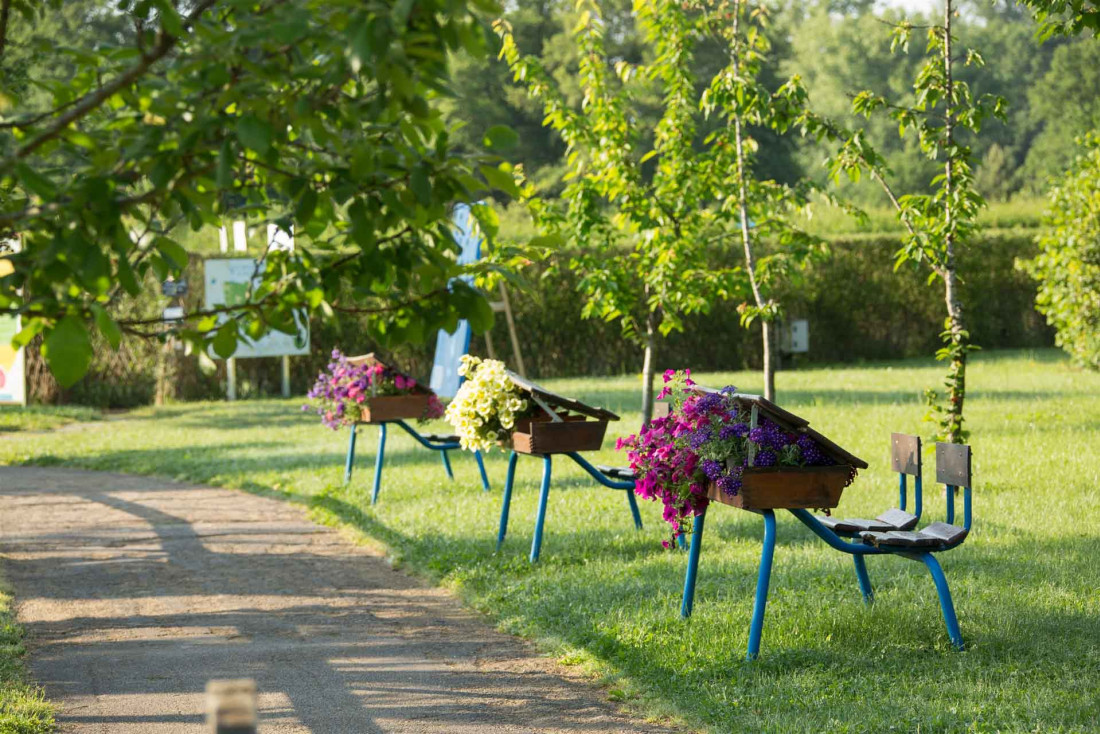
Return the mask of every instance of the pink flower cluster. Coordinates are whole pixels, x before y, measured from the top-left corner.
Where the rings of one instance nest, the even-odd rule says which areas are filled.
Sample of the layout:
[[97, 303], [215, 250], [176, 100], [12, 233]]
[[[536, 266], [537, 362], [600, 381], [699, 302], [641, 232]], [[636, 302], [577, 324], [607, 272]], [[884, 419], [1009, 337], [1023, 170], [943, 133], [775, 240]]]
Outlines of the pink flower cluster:
[[637, 434], [617, 442], [617, 449], [625, 449], [635, 477], [635, 492], [643, 498], [663, 502], [663, 518], [672, 526], [672, 540], [662, 541], [666, 547], [691, 530], [692, 521], [708, 507], [707, 487], [712, 484], [729, 497], [741, 490], [743, 472], [748, 467], [821, 465], [834, 463], [808, 435], [790, 432], [765, 417], [760, 417], [756, 425], [751, 425], [751, 410], [743, 405], [733, 385], [716, 392], [698, 388], [687, 370], [680, 372], [669, 370], [664, 375], [665, 385], [657, 399], [669, 399], [672, 409], [668, 416], [654, 419]]
[[[394, 395], [410, 392], [417, 386], [416, 380], [380, 363], [369, 363], [352, 364], [338, 349], [334, 349], [326, 371], [320, 373], [314, 386], [306, 396], [316, 403], [303, 406], [303, 410], [315, 409], [322, 418], [323, 424], [333, 429], [358, 422], [361, 418], [363, 406], [368, 405], [371, 397]], [[440, 418], [443, 414], [443, 406], [434, 394], [429, 397], [428, 409], [423, 419]]]

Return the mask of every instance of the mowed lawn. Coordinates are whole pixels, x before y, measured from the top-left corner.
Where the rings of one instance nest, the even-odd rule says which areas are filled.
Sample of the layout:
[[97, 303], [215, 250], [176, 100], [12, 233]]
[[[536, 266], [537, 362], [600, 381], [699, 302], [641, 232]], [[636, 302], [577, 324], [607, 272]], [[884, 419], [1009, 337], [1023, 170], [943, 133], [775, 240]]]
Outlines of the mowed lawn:
[[[969, 373], [967, 414], [974, 452], [975, 531], [963, 546], [942, 556], [969, 650], [957, 654], [949, 644], [931, 580], [923, 565], [898, 558], [869, 558], [868, 565], [878, 600], [868, 608], [861, 601], [851, 560], [826, 547], [789, 515], [779, 514], [779, 539], [760, 660], [743, 661], [763, 531], [758, 515], [718, 505], [709, 513], [694, 614], [688, 622], [678, 616], [687, 554], [660, 548], [667, 531], [655, 505], [642, 503], [645, 531], [634, 531], [623, 493], [599, 488], [566, 461], [556, 462], [541, 562], [527, 563], [542, 461], [521, 456], [508, 539], [501, 554], [493, 553], [507, 456], [498, 452], [487, 461], [494, 491], [482, 493], [472, 457], [454, 455], [455, 482], [448, 481], [436, 454], [421, 449], [399, 431], [391, 431], [381, 502], [372, 509], [368, 497], [376, 429], [361, 430], [357, 472], [350, 487], [341, 486], [347, 433], [327, 431], [295, 401], [191, 404], [143, 410], [103, 425], [57, 434], [10, 433], [0, 436], [0, 463], [46, 463], [161, 475], [283, 495], [310, 504], [322, 521], [347, 521], [386, 545], [395, 561], [451, 588], [506, 629], [540, 640], [549, 653], [601, 676], [611, 698], [624, 701], [642, 715], [667, 716], [691, 727], [713, 732], [846, 731], [1087, 731], [1100, 724], [1100, 374], [1072, 370], [1057, 352], [978, 354]], [[921, 391], [940, 384], [943, 367], [930, 361], [786, 372], [779, 374], [779, 402], [872, 464], [844, 494], [840, 514], [871, 517], [897, 503], [896, 478], [887, 467], [891, 431], [928, 434]], [[549, 387], [622, 413], [594, 462], [619, 463], [613, 439], [636, 428], [639, 380], [622, 378], [546, 381]], [[926, 454], [926, 521], [943, 518], [943, 497], [934, 483], [934, 459]], [[697, 375], [703, 384], [759, 391], [759, 374]]]

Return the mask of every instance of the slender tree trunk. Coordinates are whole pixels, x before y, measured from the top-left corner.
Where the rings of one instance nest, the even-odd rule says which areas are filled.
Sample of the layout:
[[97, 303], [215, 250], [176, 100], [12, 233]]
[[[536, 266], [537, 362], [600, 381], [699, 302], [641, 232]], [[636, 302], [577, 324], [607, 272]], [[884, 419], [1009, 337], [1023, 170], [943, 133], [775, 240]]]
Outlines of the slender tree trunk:
[[763, 340], [763, 360], [764, 382], [765, 387], [764, 394], [765, 398], [774, 402], [775, 398], [775, 367], [777, 346], [775, 336], [775, 329], [772, 321], [764, 320], [762, 324]]
[[642, 420], [643, 427], [652, 420], [654, 411], [655, 353], [657, 331], [656, 326], [656, 315], [650, 311], [646, 318], [646, 334], [643, 369]]
[[955, 258], [957, 245], [953, 217], [953, 203], [956, 186], [954, 164], [954, 140], [953, 133], [954, 121], [952, 40], [951, 36], [953, 9], [953, 0], [944, 0], [944, 32], [943, 59], [946, 94], [946, 108], [944, 133], [947, 150], [945, 160], [945, 197], [946, 245], [943, 277], [945, 286], [945, 298], [948, 315], [948, 337], [951, 359], [948, 380], [947, 424], [944, 433], [946, 440], [957, 443], [963, 440], [963, 412], [965, 397], [965, 378], [969, 340], [963, 309], [959, 295]]
[[[745, 257], [745, 266], [756, 306], [761, 310], [768, 305], [763, 297], [756, 275], [755, 262], [751, 241], [747, 196], [746, 171], [741, 113], [738, 109], [734, 114], [735, 149], [737, 162], [736, 171], [741, 238]], [[765, 389], [765, 398], [775, 401], [774, 358], [770, 323], [767, 317], [761, 316], [763, 343], [763, 365]], [[740, 74], [740, 44], [739, 25], [741, 4], [739, 0], [734, 4], [733, 21], [733, 40], [732, 59], [735, 76]]]

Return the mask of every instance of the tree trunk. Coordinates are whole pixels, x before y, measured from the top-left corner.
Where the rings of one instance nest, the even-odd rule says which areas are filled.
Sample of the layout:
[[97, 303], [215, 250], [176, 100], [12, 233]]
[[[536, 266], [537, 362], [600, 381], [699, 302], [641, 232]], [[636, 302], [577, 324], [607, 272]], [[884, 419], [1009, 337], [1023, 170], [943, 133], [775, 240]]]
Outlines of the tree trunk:
[[644, 427], [653, 419], [654, 405], [655, 359], [656, 331], [655, 316], [652, 312], [647, 315], [646, 322], [646, 336], [643, 368], [642, 425]]
[[955, 156], [953, 131], [955, 112], [953, 108], [953, 97], [952, 20], [954, 11], [953, 0], [944, 0], [944, 32], [943, 61], [946, 92], [946, 108], [944, 133], [947, 151], [945, 162], [945, 218], [946, 224], [945, 259], [943, 265], [943, 276], [945, 287], [945, 298], [948, 315], [948, 333], [947, 338], [950, 362], [947, 384], [948, 390], [945, 422], [941, 427], [942, 437], [949, 442], [960, 443], [966, 438], [963, 429], [963, 412], [965, 397], [965, 377], [968, 351], [970, 347], [961, 301], [959, 297], [955, 258], [957, 241], [953, 225], [953, 211], [956, 186], [954, 164]]
[[766, 320], [762, 322], [763, 350], [764, 396], [767, 400], [775, 402], [775, 367], [777, 346], [775, 336], [775, 329], [772, 321]]

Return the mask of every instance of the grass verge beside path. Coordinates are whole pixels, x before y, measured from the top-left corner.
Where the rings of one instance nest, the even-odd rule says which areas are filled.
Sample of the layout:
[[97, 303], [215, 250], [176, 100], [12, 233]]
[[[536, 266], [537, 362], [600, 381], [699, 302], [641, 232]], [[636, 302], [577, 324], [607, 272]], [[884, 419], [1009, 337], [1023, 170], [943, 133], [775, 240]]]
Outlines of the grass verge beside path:
[[43, 697], [41, 690], [26, 681], [22, 660], [24, 649], [22, 643], [22, 629], [15, 623], [11, 596], [0, 581], [0, 734], [45, 734], [54, 731], [54, 717], [53, 708]]
[[[871, 558], [867, 563], [878, 601], [867, 609], [860, 598], [851, 561], [825, 546], [788, 515], [782, 515], [760, 661], [743, 662], [762, 536], [759, 516], [722, 506], [709, 514], [693, 618], [685, 623], [678, 614], [686, 555], [658, 546], [666, 531], [657, 506], [643, 503], [644, 532], [634, 532], [624, 494], [597, 488], [575, 467], [556, 461], [540, 564], [527, 564], [542, 462], [521, 456], [507, 542], [499, 555], [493, 553], [506, 460], [498, 453], [486, 461], [494, 491], [481, 493], [473, 459], [454, 455], [455, 482], [448, 482], [438, 458], [395, 430], [390, 436], [380, 505], [368, 505], [374, 429], [360, 431], [358, 472], [349, 488], [341, 484], [347, 433], [326, 431], [292, 401], [193, 404], [137, 411], [104, 430], [16, 435], [0, 442], [0, 463], [63, 464], [103, 470], [154, 474], [280, 494], [311, 505], [322, 519], [347, 522], [386, 544], [395, 560], [451, 588], [507, 629], [539, 640], [564, 661], [588, 666], [610, 684], [610, 695], [648, 713], [672, 716], [711, 732], [768, 731], [1074, 732], [1095, 730], [1100, 719], [1100, 564], [1094, 562], [1100, 527], [1100, 375], [1072, 371], [1057, 352], [980, 354], [969, 371], [967, 416], [974, 450], [976, 528], [963, 547], [941, 556], [969, 647], [962, 655], [950, 649], [931, 580], [922, 566], [899, 558]], [[924, 433], [922, 390], [941, 382], [943, 366], [929, 362], [900, 363], [780, 373], [779, 402], [873, 465], [845, 492], [839, 514], [871, 517], [896, 503], [896, 479], [888, 471], [889, 432]], [[549, 381], [548, 386], [623, 414], [592, 463], [622, 463], [613, 440], [637, 427], [638, 380], [623, 378]], [[701, 375], [701, 383], [760, 391], [757, 373]], [[926, 522], [943, 519], [943, 497], [930, 479], [925, 498]], [[934, 477], [931, 455], [925, 458], [926, 476]]]
[[100, 411], [94, 408], [79, 406], [0, 406], [0, 434], [21, 431], [36, 431], [51, 430], [70, 423], [92, 421], [102, 418]]

